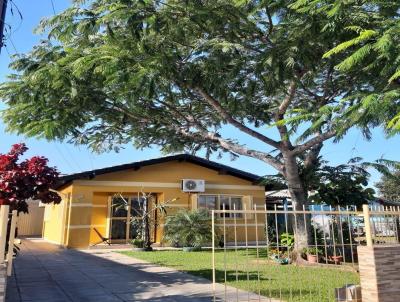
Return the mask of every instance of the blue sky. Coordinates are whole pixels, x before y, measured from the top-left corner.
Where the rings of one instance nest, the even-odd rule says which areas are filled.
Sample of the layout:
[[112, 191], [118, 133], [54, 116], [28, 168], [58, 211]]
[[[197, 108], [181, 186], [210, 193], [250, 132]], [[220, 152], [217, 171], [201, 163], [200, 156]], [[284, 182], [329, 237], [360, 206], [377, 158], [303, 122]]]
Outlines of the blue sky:
[[[7, 152], [11, 144], [25, 141], [30, 149], [27, 155], [43, 155], [49, 158], [51, 165], [57, 166], [60, 171], [65, 174], [147, 159], [162, 156], [157, 147], [143, 150], [135, 150], [132, 146], [128, 146], [119, 153], [93, 154], [83, 146], [78, 147], [60, 142], [48, 142], [43, 140], [29, 139], [4, 132], [5, 125], [0, 120], [0, 153]], [[32, 46], [40, 40], [39, 36], [33, 34], [33, 30], [42, 18], [53, 14], [51, 0], [13, 0], [23, 14], [23, 21], [18, 17], [14, 7], [14, 16], [8, 11], [6, 22], [12, 26], [11, 37], [7, 42], [7, 49], [3, 48], [0, 57], [0, 81], [4, 81], [9, 72], [8, 65], [10, 61], [9, 54], [22, 53], [30, 50]], [[369, 161], [382, 157], [394, 160], [400, 160], [400, 138], [397, 136], [387, 140], [380, 129], [373, 129], [373, 140], [367, 142], [362, 136], [359, 131], [355, 130], [350, 131], [343, 140], [338, 143], [327, 142], [322, 151], [322, 155], [333, 164], [345, 163], [350, 157], [360, 156]], [[274, 170], [267, 165], [257, 160], [242, 157], [234, 161], [229, 160], [231, 156], [227, 155], [220, 159], [213, 155], [212, 159], [234, 167], [260, 175], [275, 174]], [[251, 143], [253, 147], [263, 150], [263, 146], [249, 138], [229, 128], [225, 128], [224, 133], [241, 141]], [[56, 12], [69, 6], [70, 0], [53, 0]], [[378, 173], [372, 171], [371, 185], [380, 178]], [[0, 104], [0, 108], [4, 108], [4, 104]]]

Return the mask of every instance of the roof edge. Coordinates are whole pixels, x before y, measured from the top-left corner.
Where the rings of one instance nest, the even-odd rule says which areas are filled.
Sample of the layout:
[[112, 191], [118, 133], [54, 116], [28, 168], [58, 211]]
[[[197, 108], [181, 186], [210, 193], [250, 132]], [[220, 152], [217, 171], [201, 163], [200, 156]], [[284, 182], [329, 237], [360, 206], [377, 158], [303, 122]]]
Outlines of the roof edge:
[[178, 154], [135, 162], [114, 166], [91, 170], [72, 174], [60, 177], [60, 182], [55, 186], [55, 190], [65, 186], [74, 180], [83, 179], [91, 179], [99, 175], [121, 171], [129, 169], [138, 169], [142, 167], [174, 161], [183, 161], [192, 163], [210, 169], [217, 171], [223, 171], [225, 174], [250, 181], [256, 184], [263, 178], [260, 176], [241, 170], [196, 156], [188, 154]]

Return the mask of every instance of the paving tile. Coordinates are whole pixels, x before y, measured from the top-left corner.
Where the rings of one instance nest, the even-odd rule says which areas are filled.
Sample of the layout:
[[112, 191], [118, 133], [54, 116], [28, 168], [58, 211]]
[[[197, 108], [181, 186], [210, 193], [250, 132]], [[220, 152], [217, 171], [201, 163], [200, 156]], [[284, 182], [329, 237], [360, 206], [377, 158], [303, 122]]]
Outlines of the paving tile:
[[20, 289], [21, 299], [22, 301], [26, 301], [31, 300], [29, 301], [57, 300], [66, 300], [67, 298], [65, 294], [59, 288], [55, 286], [50, 287], [46, 287], [28, 286], [30, 287], [21, 286]]
[[[10, 280], [6, 298], [6, 302], [118, 302], [126, 301], [175, 302], [211, 302], [211, 283], [207, 280], [182, 273], [170, 268], [161, 267], [117, 253], [110, 251], [85, 251], [61, 249], [54, 245], [38, 240], [23, 240], [21, 252], [14, 263], [15, 265], [14, 275]], [[222, 301], [218, 297], [215, 301]]]

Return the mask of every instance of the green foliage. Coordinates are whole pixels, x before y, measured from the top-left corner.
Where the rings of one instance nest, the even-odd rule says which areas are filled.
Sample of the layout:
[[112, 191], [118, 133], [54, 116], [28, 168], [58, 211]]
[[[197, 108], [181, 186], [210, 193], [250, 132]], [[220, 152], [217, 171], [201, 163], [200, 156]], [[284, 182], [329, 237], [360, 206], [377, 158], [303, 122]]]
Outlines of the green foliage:
[[312, 171], [303, 170], [303, 178], [309, 191], [314, 191], [309, 197], [310, 200], [316, 203], [330, 205], [335, 207], [340, 206], [359, 206], [373, 200], [375, 192], [372, 188], [367, 187], [370, 175], [367, 169], [369, 167], [368, 163], [363, 163], [361, 158], [353, 158], [346, 164], [335, 166], [330, 166], [325, 163], [327, 162], [320, 161], [319, 165], [315, 167]]
[[[359, 126], [368, 139], [371, 134], [370, 129], [390, 120], [392, 129], [400, 128], [399, 107], [399, 80], [395, 79], [400, 61], [399, 53], [398, 4], [390, 1], [365, 1], [365, 6], [354, 0], [293, 1], [235, 0], [196, 1], [172, 0], [89, 0], [75, 2], [62, 13], [42, 21], [37, 30], [48, 37], [27, 53], [15, 57], [11, 65], [15, 71], [0, 88], [0, 97], [7, 106], [2, 115], [8, 130], [26, 135], [87, 145], [95, 151], [117, 150], [128, 142], [140, 149], [158, 144], [165, 153], [187, 151], [192, 152], [205, 151], [207, 156], [215, 152], [228, 152], [234, 157], [240, 155], [249, 156], [270, 164], [283, 175], [292, 175], [286, 179], [298, 192], [291, 197], [298, 205], [306, 203], [295, 160], [302, 156], [317, 157], [324, 141], [333, 137], [339, 141], [352, 126]], [[224, 131], [228, 124], [263, 144], [258, 150], [238, 140], [235, 132]]]
[[318, 248], [314, 247], [307, 247], [309, 248], [304, 248], [302, 251], [303, 254], [308, 255], [306, 254], [313, 255], [322, 255], [322, 250]]
[[[238, 122], [259, 129], [289, 124], [288, 132], [282, 139], [290, 138], [306, 122], [314, 125], [300, 138], [307, 138], [332, 129], [340, 129], [342, 134], [357, 121], [347, 119], [348, 110], [361, 104], [353, 96], [369, 83], [369, 78], [341, 72], [332, 68], [350, 55], [350, 50], [343, 47], [332, 56], [323, 59], [323, 55], [336, 45], [350, 37], [349, 24], [326, 18], [325, 13], [315, 9], [310, 14], [303, 6], [292, 1], [281, 1], [268, 4], [264, 1], [178, 1], [93, 0], [89, 1], [74, 1], [72, 6], [60, 14], [42, 21], [37, 30], [49, 36], [28, 53], [15, 57], [11, 67], [16, 71], [1, 88], [0, 96], [9, 107], [2, 113], [9, 130], [28, 135], [89, 145], [95, 151], [117, 149], [123, 144], [133, 142], [139, 148], [157, 144], [166, 152], [206, 148], [210, 153], [219, 150], [239, 153], [216, 138], [220, 137], [220, 128], [229, 121], [202, 98], [197, 89], [202, 89], [215, 98], [226, 111]], [[290, 82], [296, 84], [296, 93], [285, 116], [276, 121], [276, 110], [286, 96]], [[367, 29], [359, 32], [364, 39], [372, 35]], [[226, 138], [229, 143], [236, 143], [235, 138]]]
[[335, 42], [330, 50], [324, 54], [324, 58], [333, 58], [346, 53], [345, 57], [336, 65], [336, 69], [347, 74], [357, 75], [366, 79], [364, 87], [360, 87], [347, 97], [358, 104], [348, 113], [352, 119], [357, 119], [363, 127], [374, 126], [380, 123], [385, 123], [389, 134], [400, 132], [399, 89], [400, 85], [400, 2], [391, 0], [377, 1], [361, 1], [353, 0], [345, 1], [337, 0], [307, 1], [297, 0], [295, 6], [299, 10], [305, 13], [316, 15], [325, 14], [329, 25], [326, 30], [336, 29], [339, 23], [348, 30], [348, 35], [343, 35], [340, 40]]
[[288, 250], [292, 250], [294, 246], [295, 240], [294, 235], [289, 233], [282, 233], [280, 236], [280, 240], [281, 246], [283, 246], [287, 248]]
[[164, 227], [164, 240], [171, 244], [186, 247], [201, 247], [203, 244], [211, 242], [212, 238], [212, 234], [211, 217], [207, 209], [201, 209], [200, 210], [188, 211], [181, 211], [174, 215], [167, 217]]
[[375, 184], [375, 185], [379, 191], [381, 197], [389, 201], [395, 201], [400, 202], [400, 169], [398, 168], [392, 172], [392, 175], [383, 175], [380, 181]]
[[132, 245], [137, 248], [143, 248], [144, 246], [144, 240], [142, 239], [133, 239], [131, 242]]

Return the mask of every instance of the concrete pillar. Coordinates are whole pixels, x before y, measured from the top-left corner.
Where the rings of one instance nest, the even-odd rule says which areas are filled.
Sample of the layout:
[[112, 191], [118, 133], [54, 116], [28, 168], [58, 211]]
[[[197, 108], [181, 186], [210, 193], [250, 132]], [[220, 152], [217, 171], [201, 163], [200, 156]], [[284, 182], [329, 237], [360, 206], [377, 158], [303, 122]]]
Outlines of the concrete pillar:
[[359, 246], [358, 251], [359, 267], [363, 302], [396, 302], [400, 301], [400, 245], [382, 246], [369, 247], [367, 246]]

